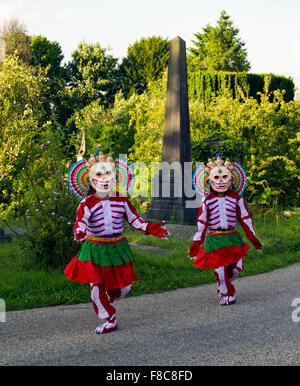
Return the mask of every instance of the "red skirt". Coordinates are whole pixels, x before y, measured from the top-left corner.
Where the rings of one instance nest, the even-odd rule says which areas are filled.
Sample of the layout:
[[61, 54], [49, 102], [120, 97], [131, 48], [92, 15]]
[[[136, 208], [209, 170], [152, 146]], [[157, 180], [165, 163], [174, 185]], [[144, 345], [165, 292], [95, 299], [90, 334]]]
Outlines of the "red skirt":
[[120, 266], [101, 266], [94, 264], [90, 261], [86, 262], [84, 261], [78, 260], [78, 255], [76, 255], [67, 266], [64, 271], [64, 272], [68, 279], [77, 282], [81, 284], [86, 283], [101, 283], [105, 289], [118, 289], [127, 286], [138, 279], [134, 271], [132, 262], [126, 263]]
[[120, 242], [114, 243], [106, 243], [102, 244], [92, 241], [86, 240], [85, 242], [81, 247], [79, 254], [74, 257], [64, 270], [64, 272], [68, 279], [82, 284], [85, 283], [99, 283], [106, 289], [118, 289], [127, 286], [138, 279], [133, 268], [133, 257], [129, 246], [127, 240], [123, 238]]
[[239, 233], [235, 231], [233, 234], [227, 235], [214, 235], [212, 236], [208, 235], [206, 241], [206, 245], [200, 248], [197, 256], [194, 261], [193, 266], [205, 269], [213, 268], [217, 268], [221, 266], [225, 266], [239, 261], [242, 257], [246, 256], [249, 246], [247, 243], [244, 243]]
[[247, 255], [247, 251], [249, 248], [249, 246], [246, 242], [242, 247], [234, 245], [230, 247], [225, 247], [205, 254], [205, 247], [201, 247], [197, 256], [193, 264], [193, 266], [205, 269], [212, 268], [217, 268], [221, 266], [225, 266], [234, 263], [238, 261], [243, 257]]

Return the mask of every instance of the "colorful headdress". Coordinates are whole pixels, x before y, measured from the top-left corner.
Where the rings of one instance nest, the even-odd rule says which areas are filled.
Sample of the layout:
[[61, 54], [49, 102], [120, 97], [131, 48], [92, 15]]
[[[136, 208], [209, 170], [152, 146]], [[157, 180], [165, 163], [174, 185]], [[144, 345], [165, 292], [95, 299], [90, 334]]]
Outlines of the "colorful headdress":
[[85, 161], [85, 166], [88, 170], [95, 164], [99, 162], [107, 162], [116, 164], [115, 163], [115, 159], [114, 161], [110, 152], [107, 157], [101, 152], [97, 151], [95, 157], [92, 153], [90, 156], [89, 160]]
[[111, 154], [109, 154], [106, 156], [98, 150], [95, 155], [91, 154], [90, 158], [87, 160], [83, 159], [72, 165], [69, 171], [68, 178], [68, 182], [71, 189], [76, 196], [81, 199], [85, 198], [89, 190], [89, 178], [88, 174], [91, 167], [95, 164], [99, 162], [106, 162], [113, 163], [115, 167], [116, 175], [116, 179], [120, 188], [126, 190], [124, 191], [130, 193], [134, 186], [134, 174], [132, 169], [130, 165], [123, 160], [119, 159], [114, 160]]
[[219, 155], [218, 155], [215, 161], [212, 161], [212, 159], [209, 159], [207, 164], [205, 168], [204, 166], [205, 173], [206, 172], [208, 176], [210, 172], [213, 168], [223, 166], [227, 168], [232, 173], [233, 165], [227, 157], [225, 161], [225, 162], [221, 159]]
[[210, 192], [209, 178], [208, 177], [211, 170], [217, 167], [223, 166], [227, 168], [231, 172], [232, 178], [232, 186], [235, 191], [241, 196], [244, 191], [246, 186], [247, 180], [246, 173], [242, 166], [235, 162], [233, 164], [227, 157], [224, 163], [219, 154], [214, 161], [210, 158], [206, 166], [200, 167], [196, 170], [193, 176], [193, 185], [196, 192], [203, 196], [207, 196]]

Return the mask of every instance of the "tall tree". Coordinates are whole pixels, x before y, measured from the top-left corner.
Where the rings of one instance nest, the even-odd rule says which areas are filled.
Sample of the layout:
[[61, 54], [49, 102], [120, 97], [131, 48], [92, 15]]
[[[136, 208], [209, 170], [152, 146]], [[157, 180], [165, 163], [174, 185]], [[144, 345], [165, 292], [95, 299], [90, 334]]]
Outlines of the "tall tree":
[[224, 11], [222, 11], [216, 27], [214, 27], [209, 24], [203, 28], [203, 33], [195, 33], [194, 35], [196, 39], [192, 41], [194, 47], [190, 48], [191, 55], [189, 59], [189, 63], [203, 70], [228, 71], [234, 71], [238, 72], [243, 71], [249, 71], [251, 66], [247, 58], [247, 51], [245, 48], [245, 43], [238, 37], [239, 29], [235, 27], [229, 15]]
[[38, 68], [42, 68], [45, 73], [44, 81], [45, 85], [44, 90], [45, 100], [46, 104], [45, 109], [48, 113], [48, 117], [51, 118], [51, 115], [55, 114], [58, 122], [63, 125], [65, 122], [63, 116], [64, 115], [61, 106], [61, 100], [60, 96], [65, 85], [66, 81], [66, 73], [65, 69], [61, 64], [64, 57], [61, 47], [57, 41], [50, 41], [44, 36], [39, 35], [37, 36], [30, 36], [30, 45], [32, 52], [32, 56], [31, 65]]
[[32, 61], [32, 51], [30, 45], [30, 39], [27, 34], [27, 30], [24, 24], [20, 22], [16, 19], [13, 19], [8, 22], [4, 23], [1, 29], [0, 36], [4, 41], [5, 47], [5, 55], [12, 55], [16, 54], [21, 60], [28, 64]]
[[68, 63], [67, 68], [69, 76], [69, 86], [70, 94], [73, 100], [75, 110], [78, 110], [86, 106], [91, 102], [99, 98], [105, 106], [109, 105], [113, 103], [115, 94], [120, 90], [120, 78], [118, 60], [108, 53], [106, 49], [101, 47], [99, 43], [91, 44], [81, 42], [72, 54], [72, 60]]
[[41, 35], [35, 36], [30, 36], [30, 45], [32, 52], [32, 65], [41, 67], [47, 69], [47, 73], [51, 76], [60, 76], [62, 70], [61, 63], [64, 57], [62, 50], [58, 42], [55, 41], [51, 42], [45, 37]]
[[162, 76], [166, 67], [167, 67], [169, 55], [169, 44], [167, 39], [164, 39], [159, 36], [153, 36], [148, 38], [143, 38], [128, 47], [127, 56], [123, 59], [121, 67], [123, 72], [122, 88], [124, 95], [128, 97], [134, 93], [140, 94], [145, 91], [149, 82], [156, 80]]
[[15, 55], [6, 59], [0, 72], [0, 141], [1, 145], [0, 154], [0, 202], [5, 202], [10, 199], [10, 190], [11, 186], [14, 182], [14, 178], [24, 167], [27, 159], [32, 153], [36, 145], [36, 139], [43, 130], [45, 126], [45, 116], [43, 94], [43, 80], [44, 74], [25, 64]]
[[81, 42], [72, 54], [72, 59], [65, 67], [67, 75], [67, 87], [60, 93], [61, 103], [61, 112], [65, 117], [66, 127], [69, 132], [75, 130], [75, 112], [79, 111], [94, 101], [98, 101], [99, 104], [105, 107], [109, 107], [113, 105], [115, 96], [121, 87], [121, 82], [120, 69], [118, 63], [118, 59], [109, 54], [106, 49], [101, 47], [99, 43], [89, 44], [85, 42]]

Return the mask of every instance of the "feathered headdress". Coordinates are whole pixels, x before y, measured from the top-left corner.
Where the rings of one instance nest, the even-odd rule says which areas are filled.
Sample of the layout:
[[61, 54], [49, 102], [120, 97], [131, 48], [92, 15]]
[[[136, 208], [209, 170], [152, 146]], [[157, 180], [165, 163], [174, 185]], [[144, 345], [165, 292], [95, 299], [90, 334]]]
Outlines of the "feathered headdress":
[[208, 176], [211, 171], [213, 168], [223, 166], [225, 167], [230, 171], [232, 171], [233, 167], [233, 165], [229, 159], [230, 158], [226, 158], [225, 163], [221, 158], [219, 154], [214, 162], [212, 159], [209, 159], [207, 164], [204, 168], [205, 171]]
[[88, 170], [94, 165], [99, 162], [107, 162], [115, 164], [115, 160], [112, 158], [112, 154], [110, 153], [106, 156], [101, 152], [98, 149], [95, 155], [91, 154], [89, 159], [87, 160], [85, 160], [85, 166]]

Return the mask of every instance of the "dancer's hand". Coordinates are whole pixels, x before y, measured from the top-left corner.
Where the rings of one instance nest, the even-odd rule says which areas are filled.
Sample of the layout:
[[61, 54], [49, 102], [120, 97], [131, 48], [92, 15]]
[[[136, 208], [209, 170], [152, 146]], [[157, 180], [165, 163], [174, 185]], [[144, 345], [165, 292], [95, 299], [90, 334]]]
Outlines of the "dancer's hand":
[[166, 228], [160, 226], [166, 223], [164, 222], [166, 221], [160, 221], [162, 222], [152, 223], [148, 223], [145, 233], [145, 235], [151, 234], [151, 235], [162, 238], [168, 240], [167, 236], [170, 235], [171, 235], [167, 230]]
[[75, 236], [75, 241], [81, 244], [85, 241], [87, 236], [82, 231], [81, 233], [80, 231], [76, 233]]
[[259, 239], [257, 238], [253, 238], [249, 240], [251, 241], [251, 242], [255, 248], [255, 249], [260, 250], [264, 249], [263, 248], [263, 245]]
[[200, 241], [193, 241], [191, 245], [189, 251], [189, 255], [187, 256], [191, 259], [192, 259], [196, 258], [199, 252], [200, 246], [201, 245]]

